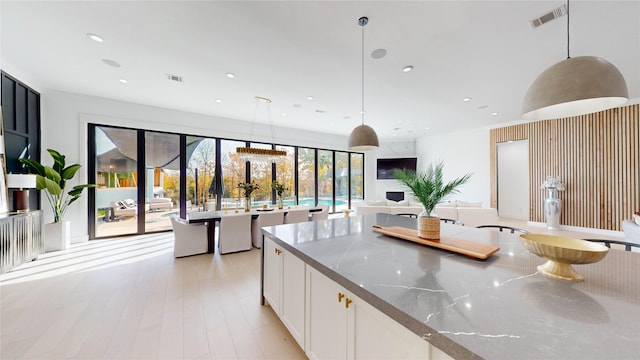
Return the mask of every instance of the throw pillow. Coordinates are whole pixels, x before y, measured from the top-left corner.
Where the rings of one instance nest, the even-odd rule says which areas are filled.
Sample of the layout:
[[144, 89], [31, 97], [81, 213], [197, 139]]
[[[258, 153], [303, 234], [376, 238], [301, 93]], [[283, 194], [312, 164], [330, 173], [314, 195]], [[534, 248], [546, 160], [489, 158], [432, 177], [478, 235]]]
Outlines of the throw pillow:
[[633, 215], [634, 222], [638, 225], [640, 226], [640, 212], [635, 212]]
[[387, 201], [385, 200], [380, 200], [376, 201], [369, 201], [368, 200], [367, 205], [372, 206], [387, 206]]
[[457, 201], [451, 201], [449, 202], [442, 202], [437, 204], [436, 207], [456, 207], [457, 205]]

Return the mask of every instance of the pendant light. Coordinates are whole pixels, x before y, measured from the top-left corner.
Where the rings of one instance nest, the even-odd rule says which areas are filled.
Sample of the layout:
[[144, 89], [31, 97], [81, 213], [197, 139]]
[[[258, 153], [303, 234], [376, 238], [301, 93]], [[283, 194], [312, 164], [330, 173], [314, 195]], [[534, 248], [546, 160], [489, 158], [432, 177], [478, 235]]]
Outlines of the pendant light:
[[628, 91], [624, 78], [618, 69], [612, 64], [601, 58], [593, 56], [583, 56], [571, 58], [569, 52], [569, 22], [570, 18], [569, 5], [569, 0], [567, 0], [567, 59], [553, 65], [540, 74], [530, 87], [524, 99], [522, 110], [522, 118], [528, 120], [542, 120], [575, 116], [596, 112], [619, 106], [628, 101]]
[[364, 110], [364, 27], [368, 22], [368, 17], [360, 17], [358, 23], [362, 28], [362, 88], [361, 111], [361, 115], [362, 123], [351, 132], [348, 143], [349, 150], [359, 151], [363, 151], [375, 149], [379, 148], [379, 141], [376, 132], [369, 126], [364, 124], [365, 111]]
[[[286, 159], [287, 152], [283, 150], [255, 148], [249, 147], [236, 147], [236, 153], [241, 160], [253, 162], [278, 163]], [[271, 121], [271, 113], [270, 109], [271, 99], [259, 96], [255, 96], [255, 100], [254, 121], [252, 122], [250, 134], [250, 140], [253, 140], [253, 130], [256, 120], [258, 111], [258, 107], [262, 102], [267, 104], [268, 123], [271, 136], [271, 141], [273, 144], [273, 131]]]

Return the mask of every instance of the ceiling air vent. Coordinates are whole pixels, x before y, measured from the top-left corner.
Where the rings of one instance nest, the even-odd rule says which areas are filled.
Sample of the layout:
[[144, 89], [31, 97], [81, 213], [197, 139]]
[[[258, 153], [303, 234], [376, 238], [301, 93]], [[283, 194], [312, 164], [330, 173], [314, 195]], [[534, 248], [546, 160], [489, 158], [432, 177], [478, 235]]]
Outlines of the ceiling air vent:
[[567, 9], [565, 4], [555, 9], [550, 12], [530, 21], [531, 28], [536, 28], [548, 22], [558, 18], [567, 14]]
[[171, 74], [167, 74], [167, 78], [170, 80], [178, 82], [183, 82], [183, 80], [182, 76], [175, 75]]

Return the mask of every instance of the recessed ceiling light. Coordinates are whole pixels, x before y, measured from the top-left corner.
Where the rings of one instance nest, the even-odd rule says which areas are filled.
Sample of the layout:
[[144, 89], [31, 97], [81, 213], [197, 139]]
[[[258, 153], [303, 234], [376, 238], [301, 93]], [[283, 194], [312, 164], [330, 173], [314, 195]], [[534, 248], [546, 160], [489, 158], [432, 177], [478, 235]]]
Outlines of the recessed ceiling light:
[[102, 43], [104, 41], [103, 38], [96, 34], [90, 33], [85, 34], [91, 39], [97, 42]]
[[466, 97], [462, 100], [465, 102], [467, 102], [471, 101], [471, 98], [470, 97]]
[[119, 83], [120, 82], [124, 84], [128, 83], [129, 82], [125, 79], [119, 79]]
[[231, 79], [235, 78], [235, 74], [231, 73], [226, 73], [226, 76]]
[[492, 112], [491, 114], [492, 116], [496, 116], [500, 113], [496, 112]]
[[429, 127], [426, 127], [423, 129], [428, 130], [429, 130]]
[[404, 121], [401, 120], [396, 121], [400, 124]]
[[308, 96], [307, 99], [308, 100], [312, 100], [315, 99], [311, 96]]
[[284, 113], [280, 114], [283, 116], [287, 116], [287, 113], [282, 112]]
[[409, 65], [404, 67], [403, 67], [402, 71], [405, 72], [409, 72], [413, 70], [414, 68], [413, 66]]
[[102, 62], [106, 64], [107, 65], [114, 67], [121, 67], [121, 65], [115, 61], [108, 59], [102, 59]]
[[380, 48], [375, 50], [371, 53], [372, 58], [376, 59], [380, 59], [387, 55], [387, 51], [385, 49]]
[[394, 138], [396, 135], [396, 133], [393, 133]]
[[215, 101], [216, 103], [220, 103], [223, 101], [220, 99], [216, 99]]

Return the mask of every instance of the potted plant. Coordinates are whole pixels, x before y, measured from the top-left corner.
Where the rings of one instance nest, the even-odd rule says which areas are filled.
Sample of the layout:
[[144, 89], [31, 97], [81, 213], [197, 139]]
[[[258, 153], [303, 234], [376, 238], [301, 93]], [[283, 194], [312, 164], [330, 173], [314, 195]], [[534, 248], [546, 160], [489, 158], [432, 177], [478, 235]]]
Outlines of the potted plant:
[[244, 193], [245, 201], [245, 212], [250, 212], [251, 196], [252, 193], [260, 188], [258, 184], [254, 182], [250, 182], [248, 183], [240, 183], [238, 184], [238, 188], [242, 189]]
[[50, 224], [45, 224], [45, 233], [46, 251], [55, 250], [59, 250], [67, 248], [70, 242], [70, 221], [64, 221], [64, 217], [69, 206], [80, 197], [84, 188], [95, 187], [95, 184], [87, 184], [77, 185], [65, 194], [65, 189], [68, 180], [72, 179], [82, 165], [76, 164], [66, 166], [65, 156], [52, 149], [47, 149], [54, 162], [53, 166], [46, 166], [34, 160], [26, 158], [19, 159], [21, 163], [28, 167], [31, 173], [36, 174], [36, 188], [39, 190], [45, 190], [45, 194], [54, 215], [54, 222]]
[[281, 183], [276, 180], [272, 184], [272, 188], [275, 190], [278, 197], [278, 209], [283, 209], [283, 193], [288, 190], [284, 183]]
[[432, 214], [434, 207], [447, 196], [458, 192], [457, 188], [468, 181], [472, 174], [469, 173], [459, 178], [453, 180], [447, 183], [443, 182], [443, 162], [438, 163], [430, 166], [425, 173], [419, 174], [415, 172], [399, 169], [393, 171], [394, 176], [402, 183], [408, 187], [416, 198], [420, 201], [424, 208], [424, 212], [418, 215], [418, 236], [430, 240], [435, 240], [440, 238], [440, 219]]

